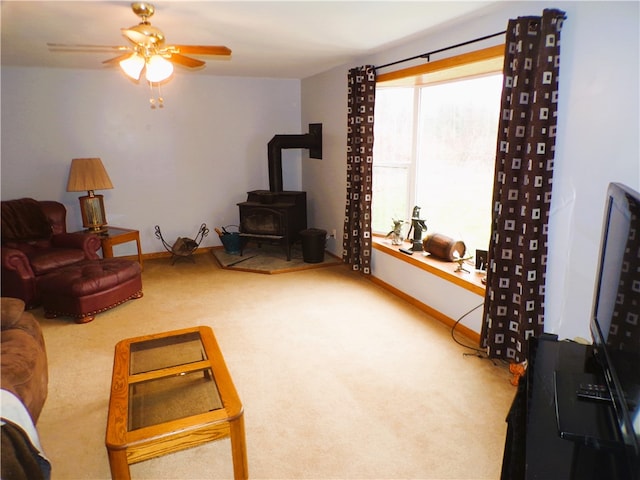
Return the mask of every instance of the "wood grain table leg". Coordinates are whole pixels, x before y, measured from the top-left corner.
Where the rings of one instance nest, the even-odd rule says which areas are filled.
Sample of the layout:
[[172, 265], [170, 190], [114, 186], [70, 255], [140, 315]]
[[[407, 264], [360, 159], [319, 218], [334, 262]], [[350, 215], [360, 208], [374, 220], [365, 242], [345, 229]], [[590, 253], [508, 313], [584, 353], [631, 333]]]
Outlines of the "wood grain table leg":
[[129, 480], [131, 479], [129, 466], [127, 460], [126, 449], [114, 450], [108, 449], [108, 453], [111, 475], [113, 480]]
[[142, 269], [143, 267], [143, 262], [141, 245], [140, 238], [139, 234], [136, 235], [136, 240], [138, 256], [138, 261], [141, 267]]
[[241, 413], [237, 418], [229, 422], [230, 430], [230, 436], [233, 462], [234, 476], [235, 480], [248, 480], [248, 468], [245, 437], [244, 417]]
[[102, 240], [102, 244], [103, 256], [105, 258], [113, 258], [113, 245], [111, 241], [106, 240]]

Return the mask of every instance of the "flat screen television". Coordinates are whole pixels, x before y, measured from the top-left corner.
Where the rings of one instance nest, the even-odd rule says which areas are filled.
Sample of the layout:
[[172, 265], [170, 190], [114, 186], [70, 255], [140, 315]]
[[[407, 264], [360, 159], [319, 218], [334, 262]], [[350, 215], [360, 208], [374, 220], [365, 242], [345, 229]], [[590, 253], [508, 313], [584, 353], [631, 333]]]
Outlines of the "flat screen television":
[[620, 183], [610, 183], [607, 191], [600, 252], [590, 326], [594, 355], [602, 369], [615, 414], [618, 430], [623, 444], [635, 470], [640, 464], [640, 377], [640, 193]]

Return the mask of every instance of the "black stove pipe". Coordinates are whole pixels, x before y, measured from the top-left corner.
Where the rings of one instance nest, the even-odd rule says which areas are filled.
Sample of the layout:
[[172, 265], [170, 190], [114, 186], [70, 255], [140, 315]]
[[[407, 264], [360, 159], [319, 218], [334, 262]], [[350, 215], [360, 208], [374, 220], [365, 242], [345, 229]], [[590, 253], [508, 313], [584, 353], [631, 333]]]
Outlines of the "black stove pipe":
[[269, 190], [274, 193], [283, 192], [282, 163], [282, 149], [300, 148], [309, 149], [309, 154], [311, 158], [322, 158], [322, 124], [309, 124], [309, 134], [284, 134], [276, 135], [269, 141], [268, 146]]

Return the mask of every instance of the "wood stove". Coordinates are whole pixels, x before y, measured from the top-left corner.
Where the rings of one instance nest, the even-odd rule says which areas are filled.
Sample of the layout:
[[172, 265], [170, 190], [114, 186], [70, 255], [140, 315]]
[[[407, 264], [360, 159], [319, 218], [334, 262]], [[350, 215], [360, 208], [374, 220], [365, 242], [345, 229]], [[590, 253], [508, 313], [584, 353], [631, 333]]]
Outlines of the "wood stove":
[[309, 124], [310, 133], [299, 135], [275, 135], [268, 145], [269, 190], [257, 190], [248, 192], [247, 200], [238, 204], [240, 213], [240, 236], [260, 242], [276, 242], [281, 244], [285, 250], [288, 261], [291, 257], [291, 246], [300, 239], [300, 232], [307, 228], [306, 192], [283, 190], [281, 150], [285, 148], [308, 148], [312, 158], [322, 158], [322, 124]]
[[240, 236], [260, 242], [276, 242], [281, 244], [285, 250], [288, 261], [291, 257], [291, 246], [300, 239], [299, 233], [307, 228], [306, 192], [284, 191], [275, 193], [262, 190], [248, 192], [247, 201], [238, 204], [240, 212]]

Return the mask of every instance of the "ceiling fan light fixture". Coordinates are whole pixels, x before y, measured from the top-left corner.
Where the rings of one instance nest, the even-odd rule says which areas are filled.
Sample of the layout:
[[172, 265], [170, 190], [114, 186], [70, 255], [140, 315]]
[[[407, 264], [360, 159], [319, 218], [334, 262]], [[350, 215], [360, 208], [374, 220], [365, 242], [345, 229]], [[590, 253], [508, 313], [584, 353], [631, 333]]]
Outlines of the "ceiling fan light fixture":
[[156, 83], [162, 82], [171, 76], [173, 72], [173, 67], [172, 63], [160, 55], [155, 54], [149, 58], [146, 64], [146, 78], [149, 82]]
[[159, 29], [149, 24], [141, 23], [126, 29], [121, 29], [123, 36], [135, 44], [142, 45], [146, 47], [155, 47], [159, 48], [163, 46], [165, 42], [165, 38], [163, 32]]
[[160, 92], [161, 84], [170, 79], [174, 70], [174, 64], [191, 69], [201, 68], [205, 65], [204, 61], [188, 56], [192, 54], [197, 55], [231, 56], [231, 50], [227, 47], [219, 45], [165, 45], [165, 35], [159, 28], [151, 25], [149, 18], [154, 15], [155, 9], [152, 5], [145, 2], [135, 2], [130, 5], [134, 13], [142, 20], [139, 24], [126, 28], [120, 28], [121, 33], [127, 40], [129, 45], [114, 46], [71, 44], [73, 45], [55, 44], [48, 44], [50, 49], [75, 51], [98, 52], [104, 51], [117, 52], [117, 56], [105, 60], [101, 63], [107, 66], [119, 65], [123, 73], [135, 81], [140, 81], [143, 69], [153, 96], [153, 90], [157, 87], [158, 95], [157, 99], [151, 98], [152, 108], [163, 107], [163, 99]]
[[141, 56], [135, 53], [129, 57], [119, 62], [121, 68], [125, 74], [135, 80], [139, 80], [142, 70], [145, 66], [145, 59]]

